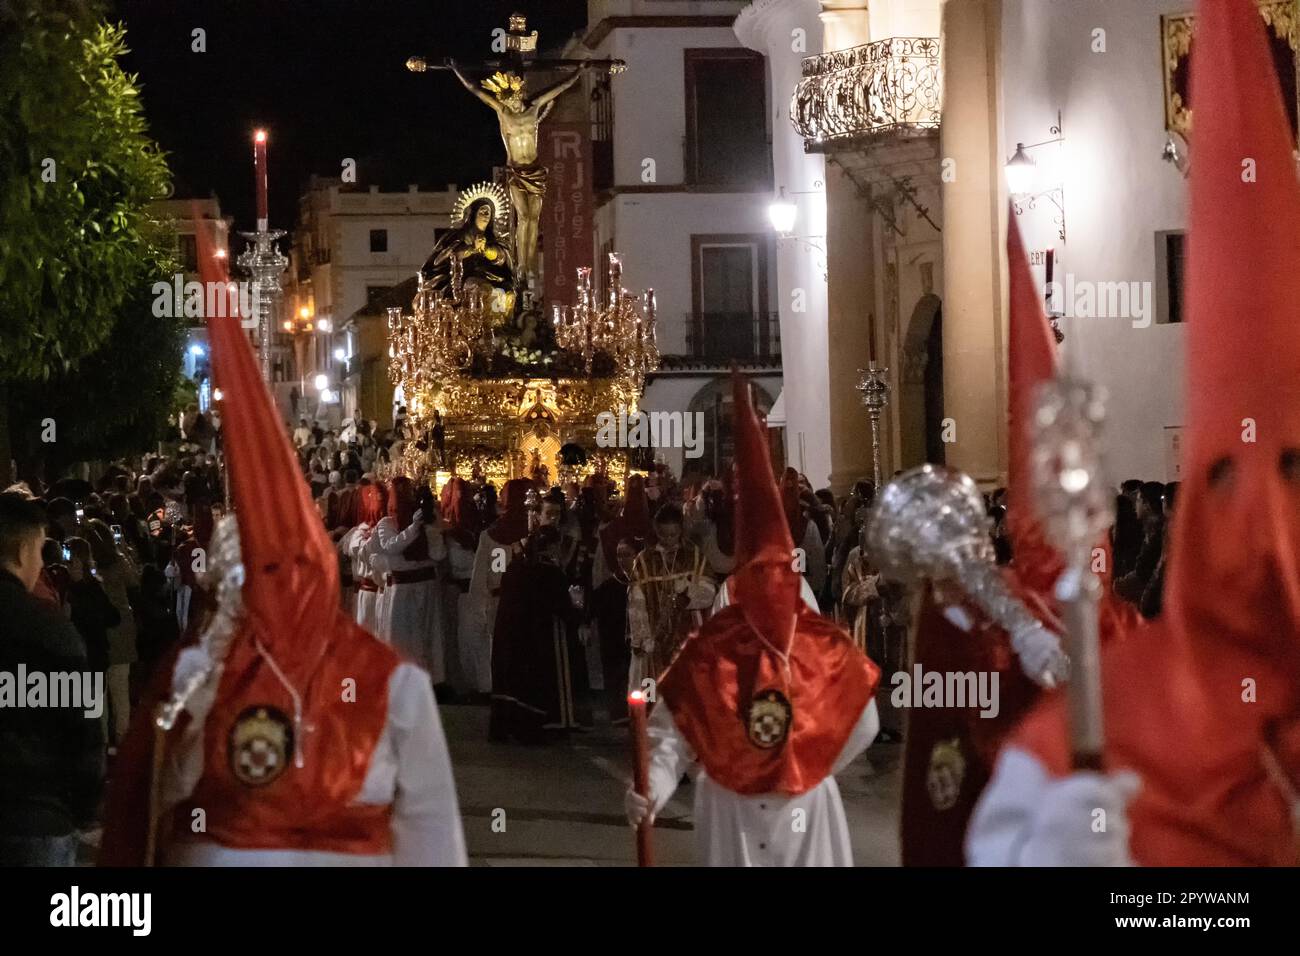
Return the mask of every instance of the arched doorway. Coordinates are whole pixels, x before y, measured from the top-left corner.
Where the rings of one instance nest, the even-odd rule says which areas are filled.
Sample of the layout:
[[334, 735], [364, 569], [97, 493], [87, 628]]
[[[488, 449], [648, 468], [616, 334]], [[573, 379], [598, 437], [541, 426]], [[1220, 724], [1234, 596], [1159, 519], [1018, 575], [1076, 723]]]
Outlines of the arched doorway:
[[901, 350], [901, 372], [898, 389], [900, 432], [900, 467], [905, 469], [927, 462], [943, 464], [945, 460], [945, 445], [942, 439], [944, 413], [943, 388], [942, 310], [940, 297], [927, 293], [918, 300], [907, 323]]
[[[702, 455], [695, 459], [683, 459], [682, 477], [711, 475], [718, 476], [734, 456], [734, 428], [732, 387], [730, 378], [717, 378], [702, 387], [691, 400], [688, 413], [693, 415], [700, 412], [703, 416], [704, 436]], [[756, 411], [764, 417], [771, 408], [774, 401], [762, 386], [751, 380]], [[778, 455], [773, 454], [774, 470], [782, 463]], [[769, 434], [769, 449], [776, 447]]]

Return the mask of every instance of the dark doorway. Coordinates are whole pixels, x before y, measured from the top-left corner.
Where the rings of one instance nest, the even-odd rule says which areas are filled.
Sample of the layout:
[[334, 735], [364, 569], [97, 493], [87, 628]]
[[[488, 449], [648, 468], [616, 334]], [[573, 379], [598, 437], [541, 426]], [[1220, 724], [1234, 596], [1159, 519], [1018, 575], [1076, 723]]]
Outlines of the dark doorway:
[[927, 340], [924, 387], [926, 460], [935, 464], [945, 464], [945, 444], [943, 438], [944, 403], [943, 384], [942, 311], [941, 306], [935, 314]]

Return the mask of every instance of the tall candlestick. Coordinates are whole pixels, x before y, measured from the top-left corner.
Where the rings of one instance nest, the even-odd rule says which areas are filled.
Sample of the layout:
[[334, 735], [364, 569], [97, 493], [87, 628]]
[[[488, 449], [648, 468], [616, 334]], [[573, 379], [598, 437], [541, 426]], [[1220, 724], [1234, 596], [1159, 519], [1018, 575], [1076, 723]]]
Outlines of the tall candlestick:
[[621, 286], [622, 270], [622, 255], [612, 251], [608, 256], [608, 291], [609, 307], [613, 309], [617, 308], [620, 293], [623, 291]]
[[268, 179], [266, 145], [267, 137], [266, 131], [259, 129], [254, 135], [255, 151], [255, 178], [257, 198], [257, 227], [259, 231], [266, 231], [269, 227], [268, 200]]
[[1047, 306], [1047, 311], [1049, 315], [1053, 312], [1053, 299], [1054, 299], [1052, 286], [1054, 278], [1054, 248], [1050, 247], [1046, 249], [1045, 258], [1045, 299]]
[[[633, 691], [629, 696], [629, 725], [632, 737], [634, 764], [634, 792], [650, 800], [649, 773], [649, 753], [647, 727], [647, 701], [641, 691]], [[637, 851], [638, 867], [653, 867], [652, 838], [652, 825], [649, 812], [637, 827]]]

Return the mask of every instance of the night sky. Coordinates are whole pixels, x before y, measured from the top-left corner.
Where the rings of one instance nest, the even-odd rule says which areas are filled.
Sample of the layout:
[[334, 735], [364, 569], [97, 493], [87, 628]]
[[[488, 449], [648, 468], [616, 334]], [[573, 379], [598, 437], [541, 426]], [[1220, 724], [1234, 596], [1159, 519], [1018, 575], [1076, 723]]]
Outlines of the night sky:
[[[508, 13], [522, 11], [540, 35], [539, 53], [552, 52], [586, 24], [586, 0], [135, 0], [115, 0], [111, 13], [128, 27], [125, 69], [138, 75], [151, 133], [167, 153], [179, 197], [218, 195], [224, 215], [235, 215], [236, 229], [253, 229], [252, 129], [261, 124], [269, 128], [270, 210], [272, 227], [292, 229], [298, 196], [310, 173], [338, 176], [345, 156], [358, 160], [357, 183], [402, 190], [410, 183], [433, 189], [485, 179], [504, 156], [494, 116], [445, 72], [410, 73], [403, 64], [410, 55], [422, 55], [432, 63], [449, 56], [465, 62], [497, 56], [490, 49], [492, 28], [505, 27]], [[191, 30], [205, 28], [207, 53], [191, 52]]]

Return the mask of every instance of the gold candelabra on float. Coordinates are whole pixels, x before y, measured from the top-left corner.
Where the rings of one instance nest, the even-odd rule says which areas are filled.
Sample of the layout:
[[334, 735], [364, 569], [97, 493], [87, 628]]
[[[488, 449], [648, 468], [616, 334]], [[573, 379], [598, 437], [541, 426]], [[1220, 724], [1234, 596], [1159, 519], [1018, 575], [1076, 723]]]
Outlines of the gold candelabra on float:
[[579, 268], [576, 305], [553, 308], [554, 345], [572, 357], [569, 361], [546, 349], [536, 366], [527, 362], [505, 376], [491, 373], [496, 352], [509, 356], [513, 294], [463, 279], [461, 265], [453, 258], [449, 283], [441, 289], [422, 276], [410, 310], [388, 308], [390, 379], [401, 388], [408, 414], [404, 452], [391, 464], [392, 472], [414, 476], [435, 475], [436, 484], [453, 474], [468, 477], [475, 475], [497, 481], [533, 474], [535, 457], [552, 477], [560, 474], [559, 448], [568, 440], [583, 445], [589, 453], [585, 465], [562, 468], [565, 479], [600, 472], [620, 484], [628, 471], [625, 454], [595, 452], [598, 413], [637, 407], [647, 374], [658, 367], [653, 289], [638, 296], [623, 288], [621, 255], [609, 254], [609, 294], [602, 304], [593, 290], [591, 268]]
[[462, 287], [460, 261], [452, 259], [452, 297], [438, 296], [422, 275], [410, 315], [404, 315], [399, 307], [387, 308], [390, 345], [390, 380], [408, 385], [407, 393], [411, 395], [467, 368], [478, 353], [490, 353], [495, 347], [493, 329], [503, 321], [513, 303], [508, 300], [513, 294], [473, 287]]
[[595, 354], [605, 352], [613, 361], [616, 376], [629, 380], [639, 392], [646, 373], [656, 368], [659, 361], [655, 327], [655, 297], [653, 289], [644, 290], [638, 309], [638, 297], [622, 287], [622, 256], [612, 252], [608, 255], [607, 300], [603, 307], [599, 306], [593, 288], [591, 267], [577, 268], [577, 303], [572, 306], [553, 305], [553, 321], [557, 345], [582, 357], [586, 373], [591, 374]]

